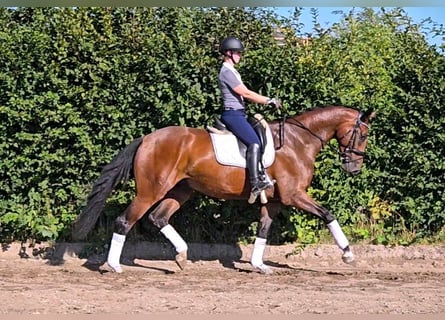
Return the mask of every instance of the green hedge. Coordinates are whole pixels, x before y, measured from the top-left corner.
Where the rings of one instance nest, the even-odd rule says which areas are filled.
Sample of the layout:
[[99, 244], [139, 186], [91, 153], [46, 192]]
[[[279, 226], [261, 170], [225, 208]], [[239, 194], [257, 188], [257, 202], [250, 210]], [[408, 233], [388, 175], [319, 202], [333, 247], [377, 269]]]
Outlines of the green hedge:
[[[284, 103], [285, 111], [272, 111], [262, 106], [252, 106], [252, 110], [263, 112], [270, 119], [281, 117], [283, 112], [295, 114], [317, 105], [340, 104], [365, 109], [374, 108], [378, 115], [372, 128], [366, 161], [361, 175], [354, 177], [344, 176], [334, 153], [326, 148], [317, 159], [316, 172], [310, 194], [336, 215], [352, 240], [403, 244], [431, 239], [443, 239], [445, 218], [443, 184], [445, 180], [444, 144], [445, 136], [445, 118], [439, 111], [444, 104], [445, 72], [444, 48], [431, 47], [425, 40], [424, 29], [444, 37], [445, 31], [436, 24], [415, 26], [400, 8], [388, 12], [365, 9], [345, 15], [343, 21], [328, 30], [315, 27], [308, 45], [302, 45], [297, 8], [293, 17], [279, 20], [271, 10], [234, 8], [0, 8], [0, 176], [0, 237], [2, 241], [34, 239], [69, 240], [71, 227], [103, 165], [134, 138], [168, 125], [203, 127], [220, 108], [217, 78], [221, 61], [218, 52], [218, 43], [224, 36], [235, 35], [244, 40], [247, 50], [239, 69], [248, 86], [265, 94], [280, 98]], [[172, 221], [188, 241], [217, 242], [250, 241], [256, 232], [257, 208], [243, 202], [221, 201], [198, 195], [186, 204]], [[312, 243], [324, 238], [326, 230], [317, 219], [284, 207], [281, 216], [274, 221], [271, 239], [273, 243], [293, 242]], [[131, 184], [113, 193], [92, 237], [108, 238], [115, 218], [128, 204], [135, 192]], [[135, 238], [160, 239], [158, 232], [144, 218], [132, 234]], [[284, 45], [278, 45], [271, 34], [278, 24], [285, 35]], [[318, 12], [311, 10], [315, 20]]]

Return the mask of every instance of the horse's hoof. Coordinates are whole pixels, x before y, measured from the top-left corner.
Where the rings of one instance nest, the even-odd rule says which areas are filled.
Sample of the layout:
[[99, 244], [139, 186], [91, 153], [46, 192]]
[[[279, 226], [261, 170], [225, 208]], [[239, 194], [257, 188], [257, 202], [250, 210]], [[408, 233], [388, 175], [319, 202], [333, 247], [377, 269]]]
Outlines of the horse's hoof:
[[100, 270], [103, 272], [121, 273], [124, 271], [120, 265], [111, 265], [110, 263], [106, 262], [101, 268], [100, 266]]
[[262, 265], [254, 266], [253, 266], [255, 271], [257, 271], [263, 274], [264, 274], [268, 275], [273, 274], [273, 270], [268, 266], [264, 264], [260, 264]]
[[342, 257], [343, 262], [349, 264], [353, 262], [354, 260], [354, 256], [352, 252], [350, 251], [348, 251], [344, 253]]
[[184, 269], [187, 263], [187, 251], [185, 251], [178, 253], [175, 257], [175, 259], [176, 263], [181, 270], [185, 270]]

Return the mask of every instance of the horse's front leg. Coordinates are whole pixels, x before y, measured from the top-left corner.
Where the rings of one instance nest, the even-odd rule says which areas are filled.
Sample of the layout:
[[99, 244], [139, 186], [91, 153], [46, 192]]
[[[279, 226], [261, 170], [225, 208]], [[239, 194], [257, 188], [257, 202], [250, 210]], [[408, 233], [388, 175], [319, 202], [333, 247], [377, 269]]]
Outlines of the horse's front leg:
[[279, 203], [269, 203], [266, 205], [262, 205], [260, 211], [261, 215], [260, 222], [260, 227], [258, 231], [253, 250], [251, 258], [251, 264], [254, 268], [262, 273], [267, 274], [272, 274], [272, 269], [263, 262], [264, 251], [266, 247], [267, 239], [272, 221], [275, 216], [278, 212], [280, 205]]
[[325, 208], [318, 204], [310, 197], [304, 192], [302, 192], [297, 195], [299, 196], [294, 195], [291, 201], [286, 201], [282, 203], [293, 206], [315, 215], [321, 219], [325, 223], [334, 239], [337, 245], [343, 252], [342, 258], [345, 263], [350, 263], [354, 261], [354, 256], [351, 250], [348, 239], [347, 239], [338, 222], [332, 214]]
[[[345, 263], [352, 263], [354, 260], [354, 256], [350, 248], [349, 242], [342, 230], [337, 220], [332, 217], [328, 211], [326, 216], [330, 218], [329, 219], [324, 221], [325, 222], [333, 237], [337, 245], [343, 252], [342, 258]], [[330, 220], [332, 221], [328, 222], [326, 222]]]

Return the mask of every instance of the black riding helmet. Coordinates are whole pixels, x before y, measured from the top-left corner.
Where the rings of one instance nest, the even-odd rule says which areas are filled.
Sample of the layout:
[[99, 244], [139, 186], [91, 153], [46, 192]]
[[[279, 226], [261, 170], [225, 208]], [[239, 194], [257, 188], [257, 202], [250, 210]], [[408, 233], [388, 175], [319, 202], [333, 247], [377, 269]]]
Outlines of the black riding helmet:
[[230, 36], [230, 37], [225, 38], [221, 43], [220, 46], [220, 52], [225, 55], [227, 51], [243, 52], [244, 51], [244, 47], [243, 44], [238, 38]]

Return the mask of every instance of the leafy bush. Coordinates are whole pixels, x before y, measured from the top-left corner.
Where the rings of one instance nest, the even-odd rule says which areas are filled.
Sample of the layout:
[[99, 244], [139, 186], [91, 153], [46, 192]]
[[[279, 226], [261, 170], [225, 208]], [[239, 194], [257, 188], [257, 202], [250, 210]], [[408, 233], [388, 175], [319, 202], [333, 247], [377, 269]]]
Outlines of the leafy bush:
[[[281, 20], [270, 11], [259, 8], [0, 8], [0, 15], [0, 158], [0, 238], [4, 240], [46, 239], [69, 240], [71, 227], [101, 169], [118, 151], [135, 138], [168, 125], [204, 126], [220, 108], [217, 78], [221, 61], [218, 52], [218, 42], [227, 35], [235, 35], [244, 40], [247, 50], [240, 66], [242, 77], [251, 89], [283, 99], [284, 111], [272, 111], [264, 106], [254, 106], [255, 111], [261, 111], [270, 119], [281, 117], [283, 113], [296, 114], [318, 105], [329, 104], [349, 105], [365, 110], [372, 107], [379, 114], [372, 127], [366, 161], [361, 175], [353, 178], [343, 175], [334, 151], [327, 148], [318, 156], [313, 184], [309, 191], [312, 196], [333, 212], [353, 240], [381, 243], [406, 243], [428, 237], [441, 238], [445, 221], [443, 183], [445, 179], [444, 144], [445, 118], [440, 111], [444, 103], [445, 62], [442, 48], [428, 46], [420, 26], [414, 25], [401, 9], [377, 12], [369, 9], [349, 13], [328, 31], [316, 26], [309, 40], [303, 42], [299, 29], [298, 8], [292, 18]], [[218, 242], [251, 241], [256, 232], [258, 208], [242, 202], [222, 201], [199, 195], [188, 202], [172, 220], [187, 241]], [[290, 208], [284, 208], [273, 224], [270, 241], [274, 243], [293, 242], [309, 243], [322, 241], [327, 229], [316, 219]], [[131, 184], [114, 192], [97, 226], [97, 235], [102, 238], [112, 232], [114, 218], [127, 206], [134, 192]], [[139, 238], [150, 230], [148, 239], [159, 239], [156, 230], [143, 219], [131, 236]], [[273, 29], [279, 25], [285, 36], [282, 46], [273, 39]], [[435, 24], [429, 27], [439, 36], [445, 35], [442, 27]], [[315, 21], [318, 12], [312, 9]]]

